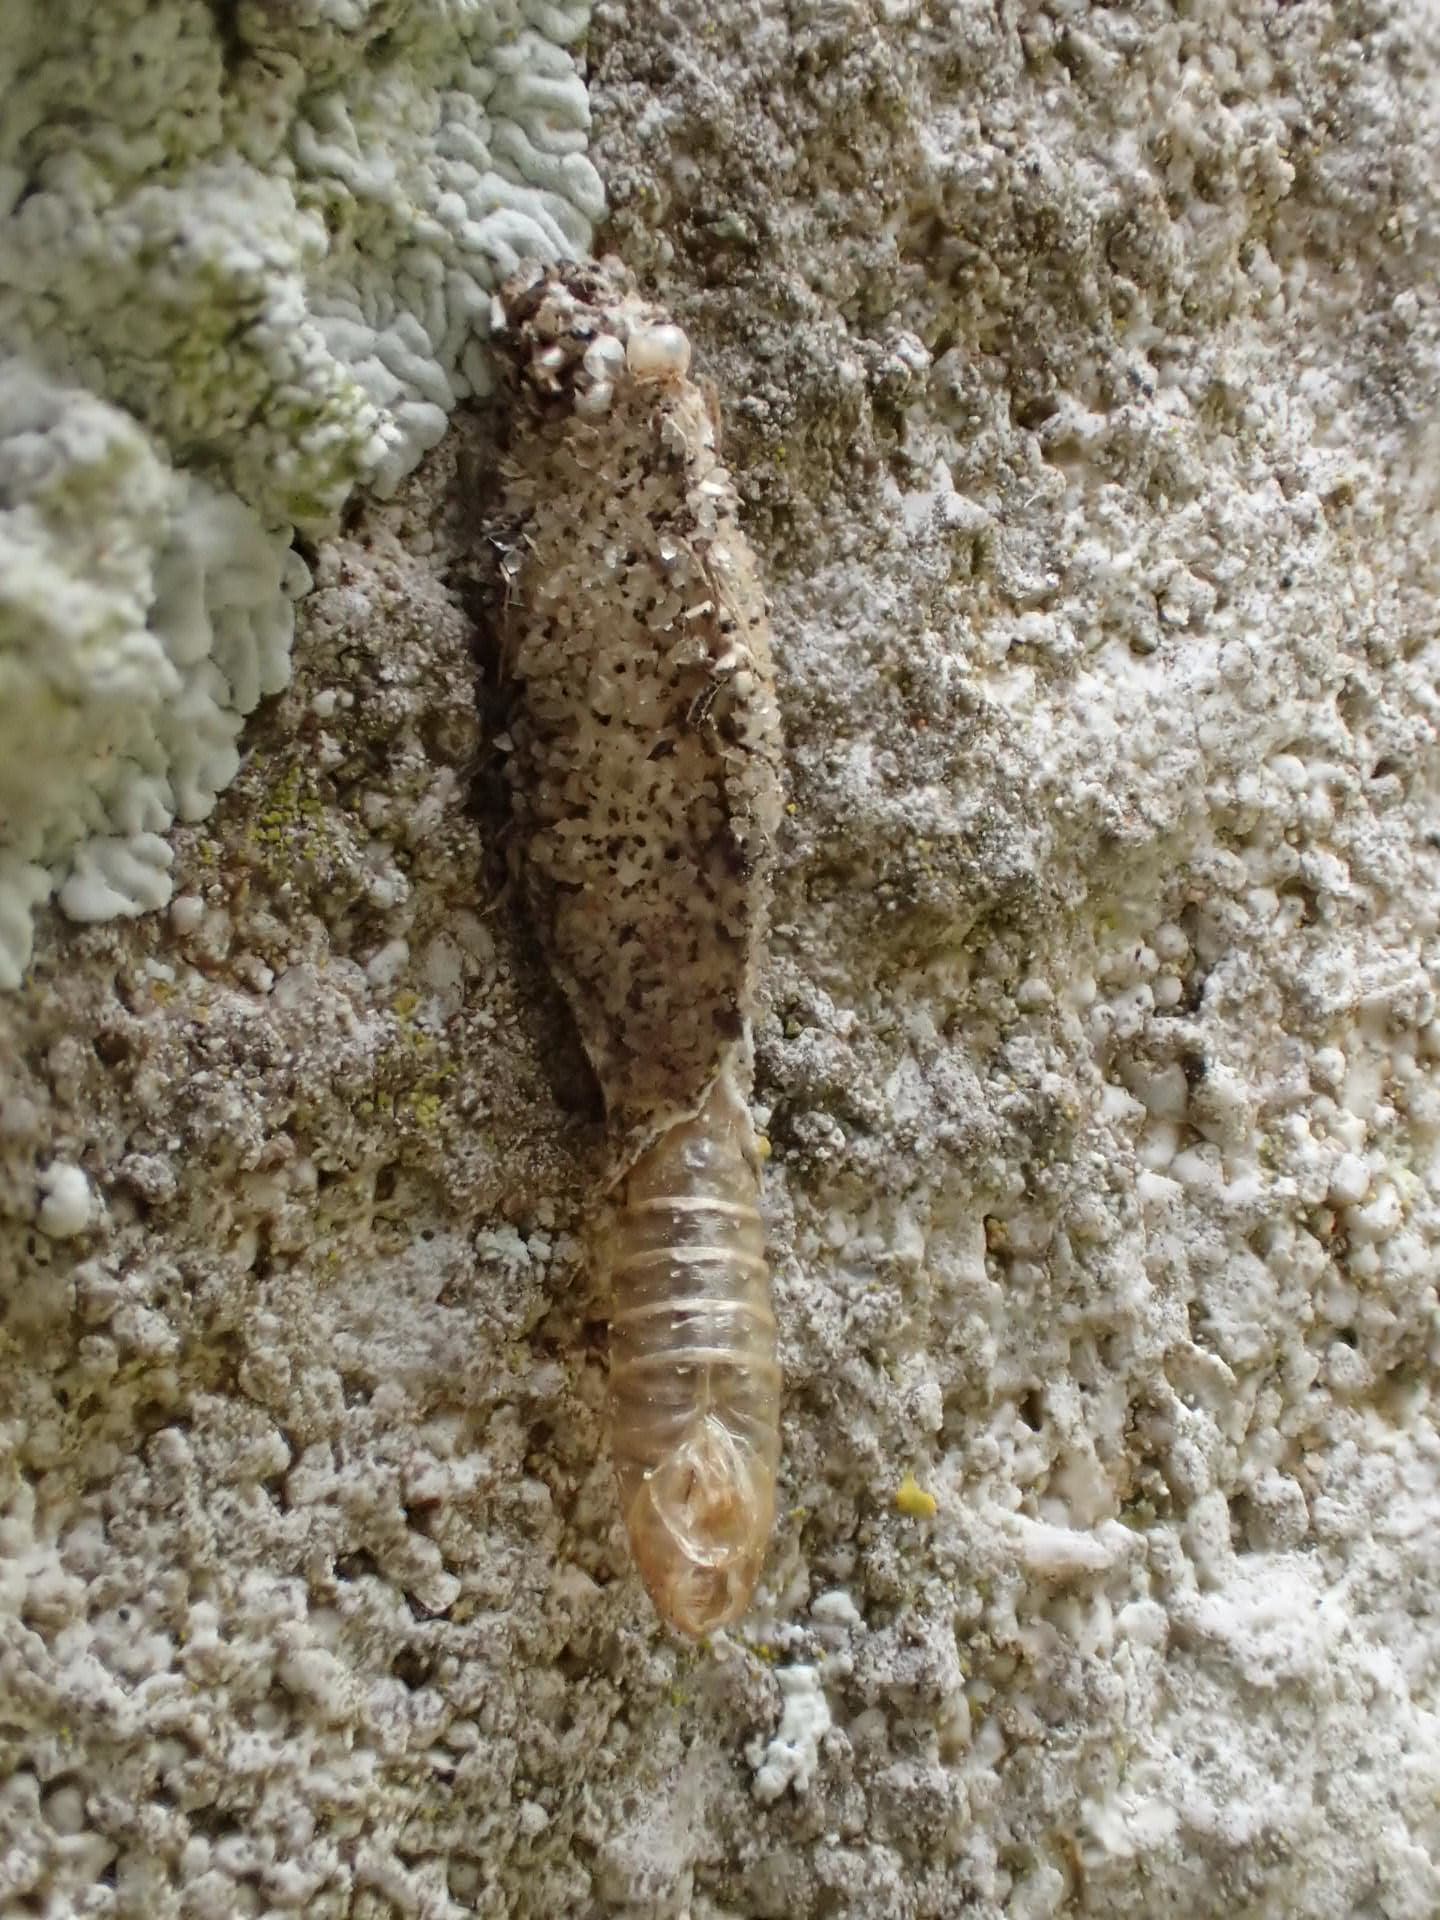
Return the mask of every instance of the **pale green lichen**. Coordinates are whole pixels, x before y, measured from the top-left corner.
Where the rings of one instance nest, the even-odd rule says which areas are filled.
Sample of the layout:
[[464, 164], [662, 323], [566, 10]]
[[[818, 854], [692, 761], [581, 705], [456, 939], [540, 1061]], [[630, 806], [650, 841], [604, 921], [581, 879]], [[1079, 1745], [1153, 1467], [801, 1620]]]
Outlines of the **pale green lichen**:
[[[390, 488], [438, 439], [457, 400], [486, 386], [491, 293], [520, 256], [584, 251], [603, 193], [585, 154], [589, 107], [569, 49], [586, 25], [585, 5], [304, 4], [221, 13], [190, 0], [114, 0], [107, 6], [32, 0], [7, 11], [0, 58], [0, 366], [0, 552], [8, 561], [0, 615], [0, 984], [15, 985], [28, 959], [30, 912], [54, 888], [65, 911], [84, 920], [142, 911], [170, 897], [168, 825], [203, 816], [237, 768], [240, 718], [287, 680], [292, 601], [304, 574], [287, 554], [294, 526], [323, 532], [358, 483]], [[26, 476], [46, 471], [43, 501]]]
[[50, 890], [53, 869], [62, 872], [61, 902], [74, 919], [91, 920], [144, 911], [168, 900], [170, 851], [161, 835], [175, 817], [203, 816], [238, 765], [236, 742], [243, 714], [283, 682], [288, 665], [292, 602], [305, 571], [242, 504], [172, 470], [132, 418], [83, 390], [59, 386], [21, 364], [0, 370], [0, 414], [11, 430], [0, 443], [0, 823], [7, 883], [0, 915], [0, 985], [16, 986], [28, 947], [28, 910]]

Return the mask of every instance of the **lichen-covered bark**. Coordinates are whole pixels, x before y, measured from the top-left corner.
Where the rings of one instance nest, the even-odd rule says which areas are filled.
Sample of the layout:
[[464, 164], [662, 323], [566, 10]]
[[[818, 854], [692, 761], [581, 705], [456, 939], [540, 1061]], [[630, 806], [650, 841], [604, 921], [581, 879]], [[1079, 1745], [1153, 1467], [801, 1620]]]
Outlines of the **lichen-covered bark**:
[[788, 1392], [780, 1524], [759, 1610], [739, 1635], [695, 1651], [660, 1635], [626, 1563], [601, 1435], [602, 1347], [574, 1232], [604, 1156], [596, 1092], [509, 892], [469, 657], [498, 579], [469, 502], [493, 452], [482, 416], [462, 420], [406, 495], [318, 552], [290, 689], [248, 728], [246, 768], [210, 823], [175, 835], [175, 906], [120, 930], [43, 927], [33, 982], [0, 1004], [0, 1776], [0, 1902], [41, 1913], [794, 1916], [1407, 1916], [1436, 1911], [1436, 1104], [1436, 137], [1440, 47], [1424, 4], [1060, 7], [696, 4], [597, 8], [588, 48], [596, 157], [616, 211], [608, 237], [693, 338], [723, 396], [730, 464], [772, 597], [790, 786], [757, 1067]]
[[237, 772], [243, 721], [289, 679], [294, 598], [309, 581], [291, 540], [329, 535], [358, 486], [389, 490], [441, 439], [455, 405], [490, 388], [490, 297], [521, 259], [584, 253], [604, 197], [586, 153], [588, 98], [570, 50], [589, 17], [585, 0], [452, 7], [447, 0], [288, 0], [281, 6], [213, 0], [10, 0], [0, 27], [0, 992], [16, 988], [30, 959], [32, 910], [54, 893], [64, 914], [84, 924], [153, 911], [171, 900], [169, 827], [205, 818]]

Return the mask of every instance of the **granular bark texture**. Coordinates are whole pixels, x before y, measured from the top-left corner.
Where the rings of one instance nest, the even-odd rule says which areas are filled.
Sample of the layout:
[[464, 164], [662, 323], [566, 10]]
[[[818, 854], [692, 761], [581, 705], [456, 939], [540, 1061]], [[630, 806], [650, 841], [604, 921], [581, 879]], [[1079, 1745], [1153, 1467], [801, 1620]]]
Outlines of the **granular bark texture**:
[[647, 1916], [655, 1920], [1430, 1919], [1440, 1907], [1440, 1454], [1434, 1406], [1440, 1228], [1437, 441], [1440, 29], [1428, 1], [998, 6], [928, 0], [661, 0], [596, 6], [587, 49], [593, 140], [617, 250], [717, 382], [742, 520], [770, 596], [789, 783], [756, 1058], [787, 1408], [776, 1544], [751, 1617], [706, 1649], [665, 1636], [628, 1566], [603, 1443], [603, 1345], [575, 1230], [605, 1158], [599, 1096], [504, 875], [506, 823], [488, 741], [497, 559], [475, 501], [494, 464], [494, 424], [465, 417], [399, 499], [312, 554], [318, 589], [298, 608], [294, 685], [248, 724], [245, 767], [209, 822], [176, 834], [170, 916], [80, 932], [41, 918], [34, 975], [0, 1006], [0, 1912], [28, 1916]]

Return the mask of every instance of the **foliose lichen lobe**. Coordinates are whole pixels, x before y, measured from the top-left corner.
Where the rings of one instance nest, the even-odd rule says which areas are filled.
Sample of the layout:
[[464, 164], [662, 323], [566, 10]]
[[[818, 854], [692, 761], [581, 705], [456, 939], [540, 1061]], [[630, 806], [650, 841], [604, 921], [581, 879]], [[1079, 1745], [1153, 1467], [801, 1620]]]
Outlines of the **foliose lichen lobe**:
[[696, 1111], [723, 1064], [748, 1044], [775, 831], [781, 811], [780, 735], [767, 608], [705, 393], [688, 375], [689, 342], [662, 311], [646, 303], [616, 261], [517, 275], [502, 293], [516, 406], [503, 509], [509, 532], [503, 662], [516, 696], [509, 730], [517, 857], [532, 918], [601, 1084], [621, 1168], [665, 1126]]
[[119, 0], [105, 7], [25, 0], [7, 9], [0, 58], [0, 992], [18, 987], [31, 960], [33, 911], [51, 895], [72, 921], [143, 916], [171, 899], [172, 825], [201, 819], [238, 772], [242, 722], [288, 681], [295, 601], [310, 579], [291, 541], [326, 537], [357, 487], [390, 493], [440, 439], [455, 405], [493, 382], [485, 325], [494, 288], [526, 258], [585, 251], [605, 194], [586, 153], [590, 109], [574, 53], [589, 7], [532, 0], [455, 7], [438, 0], [209, 8], [184, 0]]

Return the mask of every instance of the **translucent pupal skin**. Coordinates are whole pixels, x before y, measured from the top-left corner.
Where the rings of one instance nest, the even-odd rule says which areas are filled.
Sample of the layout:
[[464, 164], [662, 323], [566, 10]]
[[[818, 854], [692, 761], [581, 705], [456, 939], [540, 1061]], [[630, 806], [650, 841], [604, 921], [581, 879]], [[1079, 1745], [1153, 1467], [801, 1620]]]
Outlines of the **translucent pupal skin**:
[[761, 1215], [755, 1138], [747, 1106], [728, 1074], [721, 1075], [696, 1116], [669, 1127], [626, 1175], [602, 1253], [611, 1286], [610, 1401], [613, 1452], [620, 1502], [636, 1564], [659, 1612], [677, 1630], [696, 1638], [737, 1620], [746, 1610], [761, 1571], [774, 1521], [781, 1382]]

